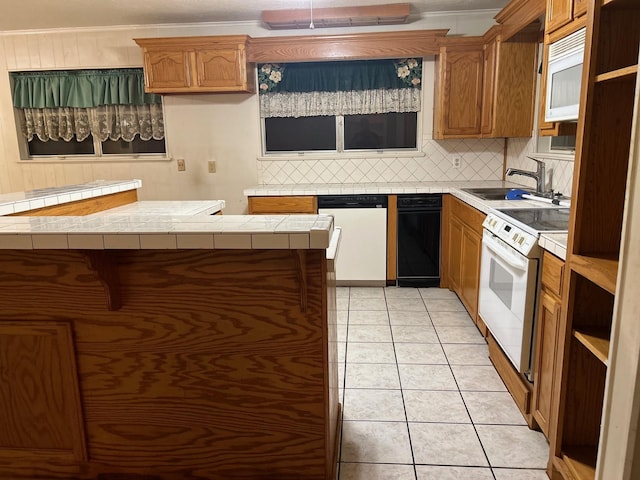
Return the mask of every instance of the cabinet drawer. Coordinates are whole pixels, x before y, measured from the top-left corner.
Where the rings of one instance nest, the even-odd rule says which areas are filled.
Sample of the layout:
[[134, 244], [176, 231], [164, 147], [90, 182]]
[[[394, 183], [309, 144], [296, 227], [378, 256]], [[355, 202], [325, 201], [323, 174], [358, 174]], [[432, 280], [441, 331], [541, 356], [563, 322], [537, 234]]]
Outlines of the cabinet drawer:
[[468, 227], [472, 230], [482, 236], [482, 224], [486, 216], [487, 215], [452, 196], [451, 195], [451, 214], [456, 217]]
[[549, 291], [560, 297], [562, 296], [562, 282], [564, 266], [564, 261], [545, 251], [543, 255], [542, 276], [542, 285]]
[[301, 214], [317, 214], [317, 197], [313, 196], [273, 196], [271, 197], [249, 197], [249, 214], [292, 214], [296, 213]]

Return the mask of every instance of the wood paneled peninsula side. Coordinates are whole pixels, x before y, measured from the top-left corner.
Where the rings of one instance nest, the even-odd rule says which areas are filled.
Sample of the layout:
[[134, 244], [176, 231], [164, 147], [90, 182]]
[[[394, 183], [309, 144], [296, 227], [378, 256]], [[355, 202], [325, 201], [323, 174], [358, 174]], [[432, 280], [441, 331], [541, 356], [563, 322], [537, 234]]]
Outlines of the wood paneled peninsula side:
[[0, 479], [200, 480], [233, 479], [335, 479], [339, 430], [335, 278], [333, 262], [339, 236], [331, 217], [315, 215], [277, 216], [175, 216], [111, 215], [75, 217], [0, 217]]

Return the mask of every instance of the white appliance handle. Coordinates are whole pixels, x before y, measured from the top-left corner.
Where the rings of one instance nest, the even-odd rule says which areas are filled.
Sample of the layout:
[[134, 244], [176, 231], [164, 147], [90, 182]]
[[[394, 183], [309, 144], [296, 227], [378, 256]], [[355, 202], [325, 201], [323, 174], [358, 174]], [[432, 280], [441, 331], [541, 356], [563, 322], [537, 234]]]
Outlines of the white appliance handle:
[[485, 234], [482, 239], [484, 245], [501, 259], [514, 268], [525, 271], [527, 267], [527, 259], [516, 253], [509, 247], [503, 244], [501, 240], [491, 234]]

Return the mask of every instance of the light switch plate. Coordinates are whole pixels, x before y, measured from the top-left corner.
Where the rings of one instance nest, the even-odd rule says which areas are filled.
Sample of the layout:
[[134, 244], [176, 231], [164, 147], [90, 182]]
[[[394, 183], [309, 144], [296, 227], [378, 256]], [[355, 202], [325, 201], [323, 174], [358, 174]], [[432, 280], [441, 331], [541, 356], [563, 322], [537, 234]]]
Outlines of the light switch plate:
[[177, 159], [177, 165], [178, 171], [184, 171], [186, 170], [185, 161], [184, 159]]
[[208, 161], [208, 172], [211, 173], [216, 173], [216, 161], [214, 160], [210, 161]]

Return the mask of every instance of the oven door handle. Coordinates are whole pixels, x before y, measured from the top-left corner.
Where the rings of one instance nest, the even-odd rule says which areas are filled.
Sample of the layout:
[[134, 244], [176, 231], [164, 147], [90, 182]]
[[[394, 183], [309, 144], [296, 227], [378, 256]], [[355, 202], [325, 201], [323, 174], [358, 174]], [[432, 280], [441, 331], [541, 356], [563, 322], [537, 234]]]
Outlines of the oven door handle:
[[514, 268], [524, 271], [527, 269], [527, 259], [510, 251], [510, 247], [505, 247], [498, 239], [494, 240], [493, 238], [485, 236], [483, 239], [483, 244], [501, 259]]

